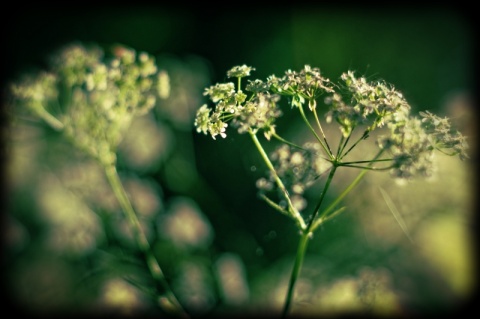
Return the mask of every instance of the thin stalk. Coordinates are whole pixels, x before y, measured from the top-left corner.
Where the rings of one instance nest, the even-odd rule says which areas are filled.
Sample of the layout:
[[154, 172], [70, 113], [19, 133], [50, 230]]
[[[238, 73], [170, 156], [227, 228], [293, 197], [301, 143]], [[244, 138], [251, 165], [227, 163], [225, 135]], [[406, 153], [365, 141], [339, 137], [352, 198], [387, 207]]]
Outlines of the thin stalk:
[[178, 301], [165, 278], [164, 275], [156, 258], [153, 254], [149, 243], [142, 229], [139, 221], [130, 201], [124, 188], [114, 164], [110, 165], [105, 165], [104, 167], [107, 178], [124, 213], [133, 232], [134, 238], [139, 249], [144, 254], [149, 271], [154, 279], [163, 289], [168, 302], [166, 302], [164, 298], [162, 304], [167, 311], [172, 311], [183, 316], [189, 317]]
[[312, 226], [317, 216], [320, 209], [321, 205], [328, 190], [332, 180], [337, 168], [336, 163], [335, 163], [330, 172], [324, 187], [320, 196], [320, 198], [314, 210], [307, 228], [308, 231], [311, 231]]
[[369, 132], [367, 129], [358, 140], [343, 154], [340, 159], [346, 156], [358, 143], [366, 138], [366, 135], [367, 137]]
[[325, 222], [333, 218], [343, 212], [346, 208], [345, 206], [338, 209], [331, 214], [325, 217], [319, 218], [317, 218], [311, 228], [311, 233], [315, 233], [313, 232], [321, 225]]
[[276, 133], [274, 133], [271, 135], [280, 141], [286, 144], [298, 149], [305, 150], [304, 148], [289, 141], [281, 137]]
[[311, 230], [314, 223], [313, 223], [318, 212], [321, 204], [329, 187], [335, 173], [336, 167], [337, 166], [333, 166], [330, 172], [324, 188], [321, 195], [318, 203], [314, 210], [313, 215], [306, 229], [303, 230], [297, 250], [295, 261], [290, 278], [286, 299], [281, 317], [285, 317], [288, 312], [292, 302], [293, 298], [295, 284], [298, 277], [300, 273], [303, 262], [308, 244], [308, 240], [310, 239], [312, 234]]
[[[321, 213], [319, 218], [323, 218], [328, 215], [329, 212], [334, 209], [337, 204], [358, 184], [365, 174], [369, 171], [368, 168], [363, 168], [362, 170], [346, 189]], [[378, 154], [372, 159], [371, 164], [377, 161], [378, 157], [380, 157], [384, 150], [380, 150]]]
[[352, 135], [354, 129], [353, 127], [346, 139], [344, 138], [342, 133], [342, 138], [340, 143], [343, 141], [343, 143], [340, 147], [340, 145], [339, 146], [337, 154], [337, 157], [335, 158], [339, 159], [343, 157], [342, 155], [343, 151], [348, 143]]
[[330, 211], [334, 209], [343, 198], [358, 184], [363, 177], [368, 171], [367, 169], [363, 169], [352, 182], [335, 200], [320, 214], [319, 219], [324, 218], [327, 216]]
[[299, 276], [303, 263], [306, 251], [308, 246], [308, 242], [310, 238], [310, 232], [306, 231], [303, 231], [298, 245], [295, 261], [291, 275], [288, 288], [286, 299], [282, 313], [282, 319], [286, 316], [290, 308], [293, 298], [294, 293], [294, 289], [296, 281]]
[[42, 108], [38, 110], [37, 109], [37, 113], [39, 117], [40, 117], [46, 122], [53, 128], [58, 131], [60, 131], [64, 128], [64, 124], [59, 120], [44, 109]]
[[335, 158], [339, 158], [342, 148], [342, 143], [344, 142], [345, 138], [342, 133], [341, 135], [337, 149], [337, 153]]
[[383, 167], [374, 167], [366, 166], [351, 164], [340, 164], [339, 166], [352, 168], [367, 169], [365, 170], [379, 171], [391, 169], [391, 168], [395, 166], [391, 165], [393, 166]]
[[306, 117], [302, 106], [299, 106], [298, 108], [302, 117], [304, 121], [307, 125], [316, 138], [323, 148], [326, 153], [330, 158], [332, 161], [334, 158], [334, 157], [330, 150], [320, 138]]
[[288, 204], [289, 210], [292, 216], [301, 230], [303, 230], [307, 227], [302, 217], [298, 211], [293, 205], [291, 201], [287, 190], [283, 183], [277, 174], [274, 167], [265, 151], [262, 146], [255, 133], [249, 130], [249, 134], [268, 168], [271, 172], [276, 182], [278, 187], [281, 189]]
[[395, 159], [391, 158], [387, 158], [389, 159], [383, 159], [369, 160], [355, 161], [343, 162], [339, 163], [339, 166], [354, 164], [368, 163], [381, 162], [392, 161]]
[[316, 110], [316, 108], [314, 108], [313, 111], [316, 122], [323, 137], [325, 143], [328, 148], [330, 154], [333, 154], [329, 145], [327, 141], [326, 136], [324, 132], [318, 117]]
[[[321, 195], [320, 199], [315, 209], [312, 217], [306, 229], [303, 230], [297, 250], [294, 266], [291, 275], [284, 308], [282, 313], [282, 317], [285, 317], [289, 310], [292, 302], [295, 284], [300, 273], [303, 262], [308, 244], [308, 241], [315, 230], [325, 221], [343, 212], [344, 208], [342, 207], [329, 216], [327, 216], [336, 206], [361, 180], [368, 170], [364, 168], [355, 179], [331, 204], [322, 212], [318, 218], [316, 218], [324, 197], [330, 185], [337, 167], [338, 163], [334, 163], [334, 166], [333, 166]], [[383, 152], [381, 149], [378, 154], [374, 158], [371, 163], [376, 162]]]
[[265, 195], [264, 196], [263, 194], [259, 196], [266, 201], [270, 206], [278, 211], [283, 214], [289, 216], [287, 217], [292, 217], [290, 213], [277, 204]]
[[404, 233], [411, 243], [415, 243], [411, 236], [406, 224], [397, 208], [396, 207], [392, 200], [385, 190], [381, 187], [379, 187], [379, 189], [387, 205], [387, 206], [397, 222]]

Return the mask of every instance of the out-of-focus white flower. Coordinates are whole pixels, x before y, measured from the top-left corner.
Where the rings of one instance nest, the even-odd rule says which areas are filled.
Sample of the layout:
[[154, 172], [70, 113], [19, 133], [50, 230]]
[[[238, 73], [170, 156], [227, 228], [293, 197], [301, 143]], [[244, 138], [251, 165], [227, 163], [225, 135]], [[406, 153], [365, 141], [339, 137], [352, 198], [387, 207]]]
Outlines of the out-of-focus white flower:
[[204, 247], [209, 246], [213, 238], [213, 230], [209, 222], [198, 206], [192, 199], [185, 197], [177, 197], [172, 199], [167, 208], [167, 213], [159, 218], [159, 229], [160, 235], [168, 238], [175, 244], [181, 247]]
[[223, 301], [227, 304], [235, 306], [238, 306], [248, 301], [249, 297], [249, 290], [244, 265], [239, 256], [231, 253], [224, 253], [219, 257], [215, 263], [215, 267], [219, 280]]

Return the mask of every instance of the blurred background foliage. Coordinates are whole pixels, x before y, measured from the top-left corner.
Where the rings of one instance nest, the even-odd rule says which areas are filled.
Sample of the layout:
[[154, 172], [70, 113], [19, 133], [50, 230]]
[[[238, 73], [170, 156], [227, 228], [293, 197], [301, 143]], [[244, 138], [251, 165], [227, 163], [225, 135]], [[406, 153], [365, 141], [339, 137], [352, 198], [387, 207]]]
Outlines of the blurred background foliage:
[[[284, 301], [289, 275], [299, 237], [292, 222], [257, 198], [255, 182], [266, 171], [247, 136], [231, 134], [225, 139], [214, 140], [194, 130], [193, 119], [196, 109], [207, 101], [202, 94], [205, 87], [226, 80], [226, 71], [235, 65], [246, 64], [256, 68], [251, 79], [283, 74], [287, 69], [299, 70], [306, 64], [320, 68], [325, 76], [336, 81], [343, 71], [354, 70], [370, 79], [383, 78], [403, 93], [415, 112], [427, 110], [449, 117], [470, 140], [472, 160], [466, 162], [439, 156], [439, 174], [434, 181], [416, 181], [408, 185], [396, 185], [387, 174], [372, 173], [344, 200], [348, 210], [317, 232], [309, 247], [292, 310], [316, 314], [344, 312], [392, 315], [438, 314], [456, 310], [472, 297], [477, 285], [473, 235], [475, 202], [473, 192], [476, 179], [476, 134], [474, 90], [475, 36], [470, 18], [463, 9], [452, 6], [406, 6], [248, 5], [243, 8], [195, 7], [167, 5], [91, 5], [78, 3], [64, 8], [43, 6], [8, 9], [2, 27], [3, 41], [2, 90], [23, 74], [46, 68], [51, 54], [67, 43], [122, 44], [153, 55], [170, 76], [172, 94], [149, 114], [136, 120], [118, 150], [119, 171], [167, 277], [188, 311], [195, 314], [252, 313], [276, 313]], [[2, 228], [4, 247], [2, 269], [5, 297], [13, 305], [39, 313], [59, 312], [102, 311], [131, 315], [156, 308], [143, 287], [150, 280], [100, 168], [65, 142], [58, 134], [38, 121], [16, 117], [6, 108], [2, 115], [5, 147]], [[301, 139], [305, 127], [289, 114], [288, 105], [277, 126], [282, 136]], [[348, 170], [335, 181], [331, 199], [354, 177]]]

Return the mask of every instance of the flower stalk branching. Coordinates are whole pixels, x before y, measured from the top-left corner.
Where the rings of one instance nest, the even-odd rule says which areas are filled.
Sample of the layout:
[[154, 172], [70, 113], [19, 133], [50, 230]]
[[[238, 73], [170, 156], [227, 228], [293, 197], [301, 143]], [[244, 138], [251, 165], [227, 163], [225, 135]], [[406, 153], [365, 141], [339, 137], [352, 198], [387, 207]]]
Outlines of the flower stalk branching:
[[157, 68], [154, 57], [144, 52], [139, 52], [124, 46], [115, 46], [108, 57], [101, 48], [96, 46], [89, 47], [79, 44], [73, 44], [63, 48], [53, 57], [50, 71], [27, 76], [20, 81], [11, 85], [11, 93], [14, 107], [18, 107], [43, 120], [54, 129], [58, 131], [70, 142], [80, 150], [95, 160], [102, 166], [115, 196], [125, 216], [138, 249], [144, 256], [146, 265], [155, 283], [158, 298], [157, 303], [166, 313], [185, 317], [187, 314], [177, 299], [171, 288], [149, 243], [135, 211], [124, 188], [116, 167], [117, 158], [116, 153], [117, 147], [127, 132], [134, 118], [148, 113], [156, 104], [159, 99], [167, 98], [169, 94], [169, 80], [166, 72]]
[[[411, 107], [402, 94], [385, 81], [370, 82], [351, 71], [342, 74], [338, 83], [334, 83], [322, 75], [319, 69], [306, 65], [299, 71], [287, 70], [282, 78], [272, 75], [264, 79], [249, 80], [242, 90], [241, 79], [250, 75], [254, 68], [243, 65], [234, 67], [226, 73], [228, 78], [237, 78], [237, 86], [232, 82], [218, 83], [205, 89], [204, 93], [214, 105], [204, 104], [198, 109], [194, 124], [197, 132], [210, 135], [214, 140], [219, 135], [223, 138], [227, 138], [227, 129], [231, 126], [240, 134], [248, 133], [267, 168], [267, 175], [256, 182], [260, 198], [277, 211], [292, 218], [300, 233], [300, 239], [283, 309], [283, 316], [287, 315], [291, 306], [296, 281], [299, 276], [309, 241], [316, 230], [324, 223], [345, 211], [345, 207], [337, 208], [344, 197], [354, 189], [368, 171], [388, 171], [394, 179], [409, 180], [418, 176], [431, 177], [434, 171], [434, 152], [438, 151], [452, 156], [457, 155], [463, 160], [467, 158], [468, 145], [464, 136], [452, 128], [448, 119], [439, 117], [428, 111], [422, 112], [417, 116], [411, 114]], [[283, 114], [280, 104], [282, 96], [287, 99], [291, 108], [296, 109], [311, 136], [313, 140], [302, 145], [284, 138], [277, 133], [276, 121]], [[322, 208], [333, 178], [342, 167], [361, 170], [357, 176], [326, 208]], [[338, 124], [339, 143], [335, 153], [331, 148], [318, 114], [319, 109], [324, 110], [325, 124]], [[371, 157], [362, 152], [365, 157], [346, 161], [347, 155], [352, 156], [352, 151], [367, 143], [375, 130], [377, 138], [374, 142], [378, 150], [377, 156]], [[314, 206], [308, 205], [305, 192], [324, 175], [328, 176]], [[277, 142], [278, 146], [271, 154], [267, 154], [258, 137], [261, 132], [268, 142]], [[313, 113], [314, 121], [313, 126], [305, 109]], [[355, 131], [361, 135], [353, 141]], [[312, 209], [309, 214], [304, 213], [308, 209]], [[278, 201], [274, 199], [276, 193]]]

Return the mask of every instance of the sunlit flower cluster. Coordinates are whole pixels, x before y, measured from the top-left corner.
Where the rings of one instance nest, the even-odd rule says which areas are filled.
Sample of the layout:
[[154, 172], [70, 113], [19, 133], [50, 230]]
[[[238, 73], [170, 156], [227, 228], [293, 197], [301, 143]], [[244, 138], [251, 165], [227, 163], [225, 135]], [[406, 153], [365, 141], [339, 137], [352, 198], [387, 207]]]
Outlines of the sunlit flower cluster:
[[433, 162], [434, 155], [430, 140], [428, 135], [423, 128], [421, 121], [416, 118], [411, 118], [406, 121], [398, 123], [389, 123], [391, 130], [391, 134], [383, 136], [378, 139], [378, 144], [381, 149], [387, 150], [392, 156], [393, 162], [391, 172], [394, 177], [401, 178], [410, 178], [416, 175], [419, 175], [428, 177], [432, 175], [434, 167]]
[[299, 106], [305, 103], [306, 99], [308, 101], [310, 110], [313, 110], [316, 106], [316, 99], [322, 94], [326, 92], [335, 92], [329, 79], [322, 76], [319, 68], [312, 68], [308, 65], [305, 65], [303, 69], [299, 72], [288, 70], [282, 78], [278, 78], [272, 74], [268, 79], [268, 85], [273, 92], [283, 95], [292, 96], [292, 106]]
[[230, 78], [234, 77], [235, 78], [240, 78], [248, 76], [250, 76], [250, 72], [255, 70], [255, 68], [247, 66], [248, 65], [243, 65], [239, 66], [236, 66], [231, 69], [227, 72], [227, 76]]
[[[218, 134], [225, 139], [226, 135], [227, 122], [232, 120], [232, 126], [238, 129], [239, 134], [251, 131], [256, 133], [260, 129], [265, 130], [263, 131], [268, 140], [275, 131], [275, 119], [282, 115], [277, 105], [280, 98], [278, 94], [271, 94], [267, 92], [258, 92], [252, 96], [247, 101], [247, 96], [239, 87], [236, 91], [234, 83], [231, 82], [227, 83], [218, 83], [205, 89], [204, 95], [209, 97], [215, 105], [214, 110], [205, 104], [198, 109], [194, 123], [198, 132], [211, 135], [214, 140]], [[229, 76], [237, 76], [239, 79], [249, 74], [253, 68], [243, 66], [233, 68], [228, 72]], [[248, 89], [252, 86], [247, 86], [247, 91]]]
[[[241, 79], [249, 75], [254, 68], [244, 65], [235, 67], [227, 72], [228, 77], [238, 77], [238, 88], [232, 82], [216, 84], [205, 89], [204, 93], [216, 106], [212, 108], [205, 104], [198, 109], [194, 123], [198, 132], [209, 134], [214, 138], [219, 135], [225, 138], [229, 122], [241, 133], [248, 133], [256, 134], [260, 129], [269, 141], [273, 136], [277, 137], [275, 121], [282, 113], [279, 104], [280, 96], [287, 96], [292, 107], [298, 107], [303, 115], [303, 107], [306, 103], [317, 118], [317, 101], [321, 95], [325, 96], [323, 100], [326, 107], [324, 115], [327, 123], [337, 122], [345, 145], [340, 146], [336, 155], [330, 150], [325, 135], [323, 141], [316, 135], [315, 137], [323, 148], [324, 156], [334, 165], [341, 166], [343, 156], [347, 154], [374, 130], [382, 129], [376, 142], [384, 156], [380, 159], [388, 164], [382, 168], [390, 168], [393, 176], [400, 178], [410, 178], [416, 175], [431, 176], [434, 170], [433, 156], [436, 149], [450, 155], [458, 155], [462, 159], [467, 158], [466, 150], [468, 146], [464, 136], [451, 128], [448, 119], [439, 117], [427, 111], [420, 113], [421, 120], [410, 114], [411, 107], [402, 94], [391, 85], [383, 81], [370, 82], [364, 77], [357, 77], [352, 70], [342, 74], [339, 83], [335, 84], [321, 75], [320, 70], [307, 65], [299, 72], [288, 70], [283, 77], [269, 76], [265, 82], [259, 79], [249, 80], [245, 87], [246, 95], [241, 89]], [[363, 134], [360, 140], [348, 148], [347, 143], [357, 127]], [[286, 185], [299, 189], [287, 176], [281, 176], [282, 168], [277, 166], [279, 176], [286, 179]], [[281, 159], [281, 152], [287, 151], [285, 147], [271, 157]], [[362, 158], [358, 163], [367, 163], [371, 158]], [[322, 134], [321, 124], [317, 119], [317, 123]], [[267, 183], [259, 182], [268, 189]], [[300, 173], [298, 166], [295, 172]], [[295, 191], [291, 194], [300, 194]]]
[[[460, 159], [468, 159], [466, 138], [457, 131], [453, 130], [448, 119], [439, 117], [427, 111], [420, 113], [420, 118], [410, 114], [411, 107], [402, 94], [391, 85], [383, 81], [371, 82], [364, 77], [357, 77], [352, 70], [342, 74], [337, 84], [322, 76], [319, 69], [307, 65], [299, 72], [288, 70], [283, 77], [269, 76], [266, 81], [258, 79], [248, 80], [243, 94], [241, 85], [243, 77], [249, 76], [253, 68], [242, 65], [227, 71], [228, 78], [237, 77], [237, 83], [220, 83], [206, 89], [205, 93], [215, 105], [214, 109], [205, 104], [198, 109], [195, 124], [198, 132], [209, 134], [214, 138], [219, 135], [225, 138], [228, 126], [236, 127], [239, 133], [248, 133], [268, 170], [265, 177], [257, 178], [258, 195], [271, 207], [282, 214], [293, 219], [301, 235], [290, 279], [282, 315], [287, 314], [295, 297], [301, 304], [302, 296], [297, 293], [305, 289], [300, 280], [295, 288], [306, 252], [308, 241], [319, 227], [346, 210], [338, 205], [360, 181], [367, 171], [389, 171], [392, 176], [402, 182], [417, 176], [430, 178], [436, 169], [434, 161], [435, 150], [450, 155], [459, 155]], [[369, 271], [363, 273], [358, 281], [347, 280], [333, 290], [340, 288], [339, 293], [345, 295], [345, 287], [355, 295], [355, 302], [359, 309], [371, 309], [380, 296], [386, 296], [382, 301], [390, 307], [397, 308], [395, 295], [390, 293], [382, 278], [376, 277]], [[298, 111], [300, 123], [305, 124], [305, 132], [312, 134], [301, 147], [297, 141], [279, 136], [284, 133], [276, 128], [276, 120], [282, 113], [280, 106], [280, 97], [285, 97], [292, 109], [288, 115]], [[346, 167], [360, 170], [356, 178], [352, 180], [332, 199], [327, 194], [331, 186], [335, 188], [334, 175]], [[262, 130], [265, 138], [278, 143], [274, 151], [268, 155], [257, 135]], [[388, 199], [380, 188], [389, 209], [410, 239], [403, 222], [399, 219]], [[318, 192], [306, 191], [325, 174], [325, 180]], [[316, 109], [323, 111], [329, 129], [325, 130]], [[329, 128], [338, 124], [337, 139], [330, 138], [335, 131]], [[311, 113], [307, 115], [304, 110], [307, 104]], [[303, 132], [296, 137], [306, 138]], [[313, 205], [306, 199], [316, 201]]]
[[168, 77], [164, 72], [157, 69], [154, 58], [144, 52], [137, 53], [135, 50], [121, 46], [115, 47], [112, 55], [107, 57], [100, 47], [88, 47], [78, 44], [72, 44], [59, 51], [51, 60], [51, 70], [25, 79], [21, 82], [13, 84], [11, 90], [16, 102], [23, 105], [56, 129], [62, 130], [75, 145], [101, 161], [109, 163], [115, 161], [115, 150], [134, 117], [144, 114], [154, 106], [158, 97], [166, 97], [168, 89]]
[[419, 113], [422, 118], [422, 125], [429, 136], [433, 147], [450, 155], [456, 155], [458, 154], [461, 159], [467, 159], [469, 157], [466, 151], [468, 148], [466, 137], [452, 128], [448, 118], [440, 118], [439, 116], [435, 115], [428, 111]]
[[450, 121], [446, 118], [441, 118], [429, 112], [425, 112], [420, 112], [421, 119], [405, 114], [402, 116], [398, 114], [387, 124], [391, 134], [379, 136], [377, 143], [381, 149], [388, 151], [392, 156], [393, 162], [391, 172], [393, 177], [405, 179], [411, 178], [417, 175], [428, 177], [432, 176], [435, 170], [434, 160], [434, 153], [436, 149], [449, 155], [458, 155], [462, 160], [468, 158], [466, 151], [468, 147], [465, 136], [451, 128]]
[[368, 130], [371, 131], [378, 127], [383, 127], [385, 123], [394, 119], [394, 113], [400, 113], [409, 112], [410, 106], [404, 98], [403, 95], [392, 87], [383, 82], [373, 83], [368, 83], [364, 77], [357, 78], [352, 71], [348, 71], [340, 76], [347, 91], [342, 91], [336, 92], [326, 98], [325, 103], [330, 106], [330, 110], [326, 114], [326, 119], [328, 123], [334, 120], [339, 123], [342, 134], [346, 137], [350, 134], [355, 127], [362, 125], [368, 126]]

